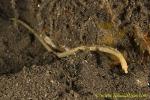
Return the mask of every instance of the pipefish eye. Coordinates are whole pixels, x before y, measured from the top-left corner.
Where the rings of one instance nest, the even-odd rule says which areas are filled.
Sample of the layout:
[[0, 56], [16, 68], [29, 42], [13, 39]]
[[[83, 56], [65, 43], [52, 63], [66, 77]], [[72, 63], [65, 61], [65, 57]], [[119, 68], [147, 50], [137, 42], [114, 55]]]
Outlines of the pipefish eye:
[[150, 89], [150, 82], [148, 82], [148, 86]]

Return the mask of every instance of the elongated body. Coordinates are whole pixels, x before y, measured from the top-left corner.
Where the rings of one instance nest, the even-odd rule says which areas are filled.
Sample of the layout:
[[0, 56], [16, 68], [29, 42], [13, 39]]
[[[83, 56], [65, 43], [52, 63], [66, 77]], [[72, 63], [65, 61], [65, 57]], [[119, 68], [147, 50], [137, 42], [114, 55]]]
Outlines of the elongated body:
[[55, 44], [49, 36], [48, 38], [45, 34], [41, 34], [35, 31], [28, 25], [24, 22], [18, 19], [12, 18], [11, 20], [15, 21], [21, 24], [35, 35], [37, 38], [49, 52], [53, 52], [55, 54], [60, 58], [65, 57], [67, 57], [74, 54], [79, 51], [96, 51], [103, 52], [116, 56], [120, 62], [123, 70], [124, 70], [125, 73], [128, 73], [128, 66], [126, 61], [122, 54], [117, 50], [111, 47], [105, 46], [101, 46], [97, 45], [93, 46], [81, 46], [74, 48], [71, 49], [59, 48], [64, 46], [56, 46]]

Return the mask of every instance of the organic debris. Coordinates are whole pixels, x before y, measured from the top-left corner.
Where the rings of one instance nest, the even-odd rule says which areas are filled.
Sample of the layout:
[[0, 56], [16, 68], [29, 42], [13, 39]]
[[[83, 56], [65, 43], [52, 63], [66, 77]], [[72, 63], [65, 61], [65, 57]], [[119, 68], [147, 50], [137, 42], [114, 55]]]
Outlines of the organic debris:
[[149, 55], [150, 53], [150, 40], [147, 35], [149, 34], [144, 34], [144, 32], [142, 32], [140, 27], [138, 25], [134, 25], [134, 29], [135, 43], [136, 41], [138, 46], [139, 45], [141, 50], [144, 52], [145, 50], [148, 51]]

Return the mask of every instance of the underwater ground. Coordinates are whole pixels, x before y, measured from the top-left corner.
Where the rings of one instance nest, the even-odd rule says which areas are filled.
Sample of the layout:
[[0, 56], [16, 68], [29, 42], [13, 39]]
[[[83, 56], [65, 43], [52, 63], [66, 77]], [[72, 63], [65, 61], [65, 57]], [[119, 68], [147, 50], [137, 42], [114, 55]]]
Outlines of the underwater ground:
[[[150, 48], [150, 0], [0, 0], [0, 100], [74, 100], [149, 100], [150, 98]], [[44, 33], [53, 39], [55, 43], [70, 48], [77, 47], [83, 45], [94, 45], [107, 46], [115, 48], [121, 52], [125, 58], [128, 64], [128, 74], [125, 74], [121, 69], [120, 63], [113, 57], [105, 53], [99, 52], [79, 52], [73, 55], [63, 58], [59, 58], [54, 54], [48, 52], [34, 35], [27, 29], [23, 26], [10, 20], [10, 18], [20, 19], [26, 23], [39, 33]], [[119, 95], [125, 96], [119, 98]]]

